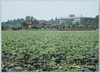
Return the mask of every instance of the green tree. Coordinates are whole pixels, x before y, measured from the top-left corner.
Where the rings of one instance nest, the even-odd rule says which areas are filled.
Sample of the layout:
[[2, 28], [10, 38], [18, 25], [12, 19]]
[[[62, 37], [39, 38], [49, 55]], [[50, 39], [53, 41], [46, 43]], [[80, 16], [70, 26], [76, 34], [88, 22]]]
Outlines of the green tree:
[[53, 24], [54, 20], [52, 18], [51, 20], [51, 24]]
[[69, 25], [70, 27], [71, 30], [71, 27], [73, 19], [68, 19], [65, 23]]
[[65, 25], [66, 28], [70, 28], [70, 26], [69, 25]]
[[27, 29], [28, 28], [28, 24], [25, 22], [24, 22], [21, 24], [22, 28], [23, 29]]
[[75, 24], [73, 24], [71, 28], [75, 28]]
[[99, 15], [97, 15], [94, 20], [97, 24], [99, 21]]
[[94, 26], [90, 25], [89, 24], [88, 28], [92, 28]]
[[12, 30], [15, 30], [15, 27], [12, 27]]
[[75, 22], [74, 25], [79, 25], [79, 22]]
[[6, 30], [7, 29], [7, 25], [2, 25], [2, 30]]
[[31, 17], [30, 16], [26, 16], [25, 20], [28, 21]]

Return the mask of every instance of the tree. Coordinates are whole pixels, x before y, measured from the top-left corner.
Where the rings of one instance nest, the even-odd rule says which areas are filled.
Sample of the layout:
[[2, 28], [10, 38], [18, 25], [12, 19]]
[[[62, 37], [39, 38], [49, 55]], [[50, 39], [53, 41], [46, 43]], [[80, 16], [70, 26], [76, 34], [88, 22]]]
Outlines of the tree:
[[31, 29], [37, 29], [39, 28], [35, 25], [33, 25], [32, 24]]
[[75, 27], [75, 24], [74, 24], [70, 27], [73, 28]]
[[80, 21], [81, 24], [85, 24], [86, 26], [87, 22], [89, 22], [89, 18], [87, 17], [82, 17]]
[[73, 19], [68, 19], [65, 23], [69, 25], [70, 27], [71, 30], [71, 27]]
[[89, 24], [88, 28], [92, 28], [94, 26], [90, 25]]
[[12, 27], [12, 30], [16, 30], [15, 27]]
[[6, 25], [2, 25], [2, 30], [6, 30], [7, 28], [7, 26]]
[[54, 24], [54, 26], [57, 30], [61, 25], [59, 24]]
[[70, 26], [69, 25], [65, 25], [66, 28], [70, 28]]
[[97, 24], [99, 21], [99, 15], [97, 15], [94, 20]]
[[74, 25], [79, 25], [79, 22], [75, 22]]
[[51, 24], [53, 24], [54, 20], [52, 18], [51, 20]]
[[32, 17], [28, 16], [26, 16], [25, 20], [27, 21], [28, 20]]
[[21, 25], [23, 29], [27, 29], [28, 28], [28, 24], [25, 22], [24, 21]]

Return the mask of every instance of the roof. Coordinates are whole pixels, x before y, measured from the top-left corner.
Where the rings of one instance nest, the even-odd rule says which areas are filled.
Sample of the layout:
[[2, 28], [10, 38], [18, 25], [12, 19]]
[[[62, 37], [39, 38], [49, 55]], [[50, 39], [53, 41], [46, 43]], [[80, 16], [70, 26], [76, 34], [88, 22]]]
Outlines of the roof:
[[27, 21], [36, 21], [36, 19], [34, 18], [32, 18]]

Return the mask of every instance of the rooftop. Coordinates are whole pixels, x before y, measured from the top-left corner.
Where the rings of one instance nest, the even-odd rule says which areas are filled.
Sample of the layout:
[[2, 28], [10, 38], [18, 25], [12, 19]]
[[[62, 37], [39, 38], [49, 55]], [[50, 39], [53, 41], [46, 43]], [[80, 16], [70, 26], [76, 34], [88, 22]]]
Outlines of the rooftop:
[[75, 16], [75, 14], [70, 14], [66, 17], [60, 17], [60, 19], [70, 19], [81, 18], [79, 16]]

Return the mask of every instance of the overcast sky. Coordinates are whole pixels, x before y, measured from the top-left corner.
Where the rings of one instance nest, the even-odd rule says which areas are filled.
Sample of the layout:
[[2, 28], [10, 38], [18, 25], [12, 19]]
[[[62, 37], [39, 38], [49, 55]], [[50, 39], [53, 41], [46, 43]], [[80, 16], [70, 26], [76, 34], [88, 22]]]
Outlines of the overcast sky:
[[99, 2], [97, 1], [2, 1], [1, 6], [1, 14], [2, 18], [1, 16], [2, 21], [13, 20], [13, 19], [24, 18], [28, 15], [28, 16], [32, 16], [37, 19], [40, 20], [50, 20], [51, 18], [55, 19], [56, 17], [58, 18], [62, 17], [66, 17], [70, 14], [75, 14], [77, 16], [81, 16], [82, 13], [82, 16], [90, 17], [94, 17], [99, 14]]

